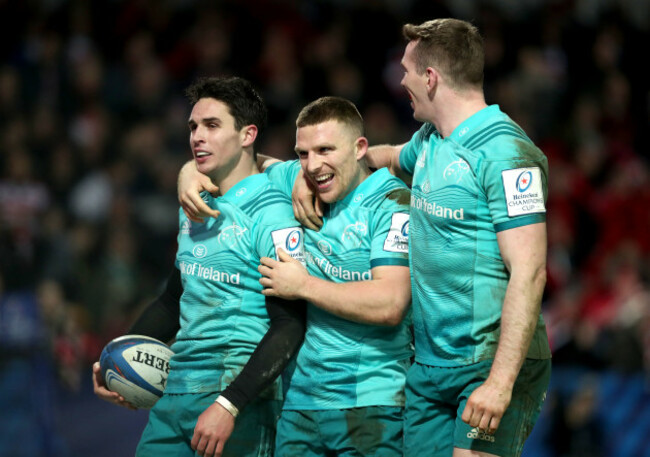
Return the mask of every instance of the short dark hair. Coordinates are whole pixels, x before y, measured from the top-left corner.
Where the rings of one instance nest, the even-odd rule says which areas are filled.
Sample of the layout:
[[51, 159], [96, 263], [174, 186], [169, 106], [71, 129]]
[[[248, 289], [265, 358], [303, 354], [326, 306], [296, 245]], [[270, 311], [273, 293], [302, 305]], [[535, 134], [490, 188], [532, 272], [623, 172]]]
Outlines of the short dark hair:
[[329, 96], [322, 97], [306, 105], [300, 112], [296, 121], [296, 128], [314, 125], [333, 120], [343, 123], [359, 136], [364, 136], [364, 123], [362, 117], [354, 103], [342, 97]]
[[249, 81], [239, 77], [202, 77], [187, 88], [185, 92], [186, 96], [193, 105], [203, 98], [212, 98], [225, 104], [234, 118], [235, 128], [238, 130], [248, 125], [256, 125], [258, 129], [258, 135], [267, 124], [267, 108], [263, 100]]
[[420, 25], [406, 24], [402, 29], [404, 37], [408, 40], [417, 42], [414, 51], [414, 56], [417, 70], [422, 73], [429, 67], [435, 68], [448, 78], [450, 85], [460, 88], [473, 87], [482, 87], [484, 75], [484, 56], [483, 39], [476, 27], [467, 21], [450, 18], [441, 18], [424, 22]]

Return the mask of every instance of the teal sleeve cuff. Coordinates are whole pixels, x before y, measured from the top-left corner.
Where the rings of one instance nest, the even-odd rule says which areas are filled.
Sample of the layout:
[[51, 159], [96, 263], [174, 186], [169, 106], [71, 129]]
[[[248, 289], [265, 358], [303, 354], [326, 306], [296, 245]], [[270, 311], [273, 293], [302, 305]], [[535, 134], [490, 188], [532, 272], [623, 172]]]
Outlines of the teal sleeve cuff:
[[383, 266], [404, 266], [409, 267], [409, 262], [407, 258], [380, 258], [378, 259], [372, 259], [370, 265], [371, 263], [371, 269], [376, 267]]
[[498, 232], [527, 225], [531, 225], [536, 223], [545, 222], [546, 220], [546, 213], [537, 213], [529, 215], [522, 216], [494, 225], [495, 231]]

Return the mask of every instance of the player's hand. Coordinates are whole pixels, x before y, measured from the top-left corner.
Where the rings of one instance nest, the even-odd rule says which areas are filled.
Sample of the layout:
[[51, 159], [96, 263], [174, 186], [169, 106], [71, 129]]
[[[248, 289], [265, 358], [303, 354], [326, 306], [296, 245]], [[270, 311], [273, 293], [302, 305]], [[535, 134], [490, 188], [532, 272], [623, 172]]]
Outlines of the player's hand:
[[121, 395], [116, 392], [111, 391], [106, 388], [102, 374], [99, 362], [95, 362], [92, 367], [92, 374], [94, 393], [101, 399], [125, 408], [133, 410], [137, 410], [137, 408], [125, 400]]
[[489, 377], [486, 381], [474, 390], [468, 399], [461, 417], [463, 421], [472, 427], [477, 427], [481, 430], [489, 434], [493, 434], [498, 428], [501, 420], [510, 403], [512, 395], [512, 387], [505, 385], [501, 385], [493, 381]]
[[211, 217], [216, 218], [220, 215], [219, 211], [211, 208], [204, 202], [199, 193], [205, 190], [212, 194], [218, 193], [219, 187], [214, 185], [209, 177], [199, 172], [193, 160], [183, 166], [178, 176], [177, 189], [179, 202], [187, 218], [194, 222], [203, 223], [205, 217]]
[[292, 202], [295, 218], [304, 226], [313, 230], [318, 231], [323, 224], [322, 219], [323, 214], [321, 201], [317, 196], [301, 169], [295, 181], [292, 192]]
[[282, 249], [277, 249], [279, 261], [266, 257], [261, 258], [261, 263], [257, 270], [263, 275], [259, 281], [264, 288], [262, 292], [265, 296], [276, 296], [290, 300], [303, 298], [303, 292], [307, 286], [307, 282], [310, 276], [303, 264], [292, 257]]
[[191, 442], [191, 446], [200, 456], [207, 457], [218, 457], [222, 455], [224, 446], [226, 442], [232, 434], [235, 424], [235, 417], [222, 406], [215, 402], [210, 406], [199, 416]]

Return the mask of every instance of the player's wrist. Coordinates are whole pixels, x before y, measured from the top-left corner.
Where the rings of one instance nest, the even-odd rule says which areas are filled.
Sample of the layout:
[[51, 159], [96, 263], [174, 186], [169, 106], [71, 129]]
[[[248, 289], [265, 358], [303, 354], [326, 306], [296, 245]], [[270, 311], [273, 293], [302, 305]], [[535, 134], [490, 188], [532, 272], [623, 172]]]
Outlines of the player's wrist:
[[220, 395], [215, 399], [215, 403], [217, 403], [225, 409], [235, 418], [239, 415], [239, 411], [237, 407], [228, 400], [228, 399], [221, 395]]

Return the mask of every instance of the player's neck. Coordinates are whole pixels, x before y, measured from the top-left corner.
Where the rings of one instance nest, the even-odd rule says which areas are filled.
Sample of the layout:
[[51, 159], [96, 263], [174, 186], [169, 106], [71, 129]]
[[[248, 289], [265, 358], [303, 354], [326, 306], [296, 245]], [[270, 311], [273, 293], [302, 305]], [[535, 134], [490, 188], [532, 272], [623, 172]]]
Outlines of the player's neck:
[[224, 195], [234, 186], [243, 179], [255, 174], [259, 174], [259, 170], [255, 162], [252, 157], [252, 151], [248, 152], [243, 152], [240, 157], [239, 161], [233, 164], [229, 167], [224, 167], [215, 171], [215, 174], [211, 178], [214, 184], [219, 187], [219, 194]]
[[440, 134], [445, 138], [449, 136], [456, 128], [466, 120], [487, 106], [484, 97], [483, 92], [479, 90], [466, 91], [461, 93], [452, 90], [448, 90], [438, 96], [436, 102], [436, 109], [433, 117], [432, 122]]

